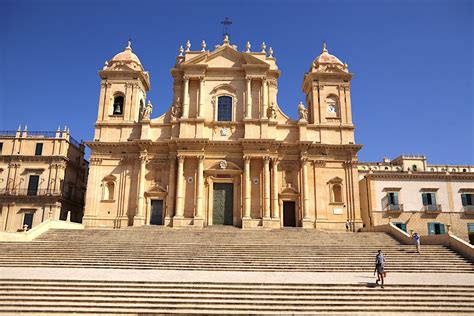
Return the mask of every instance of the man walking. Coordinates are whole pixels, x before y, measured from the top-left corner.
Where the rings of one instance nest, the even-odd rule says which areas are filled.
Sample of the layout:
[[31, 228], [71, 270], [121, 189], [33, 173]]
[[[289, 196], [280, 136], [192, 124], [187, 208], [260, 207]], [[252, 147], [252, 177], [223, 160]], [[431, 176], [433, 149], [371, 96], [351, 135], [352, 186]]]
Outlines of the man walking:
[[420, 253], [420, 236], [415, 232], [412, 236], [413, 239], [416, 246], [417, 253]]
[[377, 274], [376, 286], [377, 285], [378, 285], [380, 281], [381, 287], [382, 288], [384, 288], [384, 282], [385, 272], [384, 270], [385, 258], [381, 251], [382, 250], [378, 250], [378, 253], [375, 258], [375, 271]]

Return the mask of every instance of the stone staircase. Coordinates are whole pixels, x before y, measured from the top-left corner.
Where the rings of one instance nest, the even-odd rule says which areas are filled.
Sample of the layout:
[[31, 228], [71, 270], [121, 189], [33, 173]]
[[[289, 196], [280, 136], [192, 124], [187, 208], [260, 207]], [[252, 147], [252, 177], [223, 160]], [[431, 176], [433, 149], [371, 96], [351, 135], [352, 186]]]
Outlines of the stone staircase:
[[117, 230], [51, 230], [30, 242], [0, 242], [0, 267], [106, 268], [113, 269], [136, 269], [238, 271], [348, 272], [373, 271], [376, 251], [380, 248], [386, 255], [386, 269], [390, 272], [411, 272], [422, 273], [445, 272], [453, 273], [462, 272], [474, 272], [472, 263], [447, 247], [434, 245], [422, 246], [422, 253], [417, 255], [413, 245], [402, 245], [385, 233], [331, 233], [312, 230], [288, 229], [265, 231], [254, 230], [248, 231], [232, 227], [211, 227], [200, 230], [182, 230], [150, 226]]
[[160, 315], [176, 313], [185, 314], [297, 314], [340, 315], [398, 315], [402, 314], [419, 315], [472, 315], [474, 311], [474, 294], [470, 286], [421, 286], [391, 285], [382, 290], [361, 285], [316, 284], [246, 283], [225, 283], [211, 282], [189, 283], [102, 281], [50, 280], [19, 280], [3, 279], [0, 283], [0, 314], [39, 314], [43, 315], [60, 314], [137, 314]]

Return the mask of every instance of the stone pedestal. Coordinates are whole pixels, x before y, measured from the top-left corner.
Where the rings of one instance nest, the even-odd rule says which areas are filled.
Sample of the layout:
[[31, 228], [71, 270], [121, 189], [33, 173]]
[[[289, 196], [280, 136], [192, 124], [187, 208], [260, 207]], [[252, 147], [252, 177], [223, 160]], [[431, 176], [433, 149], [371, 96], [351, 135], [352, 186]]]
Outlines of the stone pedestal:
[[184, 217], [176, 217], [176, 215], [173, 219], [172, 223], [172, 227], [182, 227], [184, 224]]
[[252, 228], [252, 219], [249, 217], [243, 217], [242, 220], [242, 229], [245, 229]]
[[273, 228], [272, 222], [273, 222], [271, 218], [269, 217], [267, 218], [263, 218], [262, 223], [263, 228]]
[[302, 222], [302, 228], [306, 228], [305, 229], [309, 228], [314, 229], [315, 225], [313, 220], [309, 219], [303, 219]]
[[193, 223], [193, 227], [202, 228], [204, 227], [204, 219], [202, 218], [194, 218]]
[[134, 216], [133, 222], [133, 226], [141, 226], [145, 225], [145, 218], [142, 216]]

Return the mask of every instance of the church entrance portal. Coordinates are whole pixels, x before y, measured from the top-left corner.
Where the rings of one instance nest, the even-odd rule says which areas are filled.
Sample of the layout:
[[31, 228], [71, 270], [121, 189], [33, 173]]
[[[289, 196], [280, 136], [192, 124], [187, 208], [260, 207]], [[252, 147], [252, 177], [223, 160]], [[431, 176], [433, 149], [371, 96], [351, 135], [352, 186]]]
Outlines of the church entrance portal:
[[286, 227], [296, 227], [296, 221], [295, 202], [293, 201], [284, 201], [283, 204], [283, 226]]
[[163, 225], [163, 200], [151, 200], [151, 209], [150, 224], [153, 225]]
[[213, 183], [213, 225], [233, 225], [233, 184], [229, 183]]

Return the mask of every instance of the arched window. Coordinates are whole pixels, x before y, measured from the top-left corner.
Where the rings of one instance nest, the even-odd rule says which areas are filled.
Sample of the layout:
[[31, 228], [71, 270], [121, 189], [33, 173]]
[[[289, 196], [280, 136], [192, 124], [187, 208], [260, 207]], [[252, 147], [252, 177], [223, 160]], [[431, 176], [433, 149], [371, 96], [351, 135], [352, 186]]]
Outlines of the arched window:
[[332, 187], [333, 202], [336, 203], [342, 203], [342, 189], [340, 184], [334, 184]]
[[412, 166], [412, 171], [417, 171], [417, 166], [415, 165]]
[[115, 186], [113, 181], [110, 181], [106, 183], [106, 185], [104, 193], [104, 200], [113, 200], [114, 198], [114, 186]]
[[228, 96], [222, 96], [218, 97], [218, 103], [217, 120], [220, 121], [232, 121], [232, 97]]
[[124, 98], [123, 96], [117, 96], [114, 98], [113, 109], [113, 115], [121, 115], [123, 114]]

